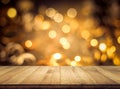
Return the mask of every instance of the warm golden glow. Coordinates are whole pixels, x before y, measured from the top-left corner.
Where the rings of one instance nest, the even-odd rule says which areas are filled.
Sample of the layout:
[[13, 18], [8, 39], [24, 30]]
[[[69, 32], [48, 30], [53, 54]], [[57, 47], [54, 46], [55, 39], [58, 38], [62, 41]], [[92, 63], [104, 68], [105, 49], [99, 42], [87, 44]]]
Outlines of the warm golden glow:
[[69, 33], [71, 29], [69, 25], [63, 25], [62, 30], [64, 33]]
[[66, 38], [62, 37], [61, 39], [60, 37], [60, 43], [64, 49], [69, 49], [70, 48], [70, 44]]
[[104, 50], [105, 52], [107, 47], [105, 43], [102, 43], [99, 45], [99, 49], [104, 52]]
[[67, 15], [72, 18], [76, 17], [77, 14], [77, 10], [74, 8], [69, 8], [67, 12]]
[[69, 42], [66, 43], [61, 46], [65, 49], [69, 49], [70, 47], [70, 46]]
[[117, 41], [120, 45], [120, 35], [117, 39]]
[[96, 39], [92, 39], [90, 42], [91, 46], [95, 47], [96, 46], [98, 45], [98, 41]]
[[96, 37], [100, 37], [104, 34], [105, 28], [99, 27], [96, 29], [95, 29], [92, 31], [90, 32]]
[[109, 49], [113, 52], [117, 51], [116, 50], [116, 47], [114, 46], [113, 46]]
[[79, 27], [79, 22], [77, 20], [73, 19], [73, 20], [69, 22], [70, 24], [71, 29], [75, 30], [76, 29]]
[[119, 66], [120, 64], [120, 59], [117, 57], [115, 57], [113, 61], [114, 65], [115, 65]]
[[90, 36], [90, 35], [89, 31], [85, 30], [83, 31], [82, 31], [81, 35], [83, 38], [87, 40]]
[[76, 61], [72, 61], [71, 64], [71, 66], [76, 66], [77, 65]]
[[16, 9], [14, 8], [9, 8], [7, 12], [7, 14], [9, 18], [13, 18], [16, 17], [17, 13]]
[[[43, 23], [44, 17], [41, 15], [36, 15], [34, 19], [34, 23], [40, 25], [41, 25], [42, 21]], [[27, 19], [29, 19], [28, 17]]]
[[63, 15], [59, 13], [56, 13], [53, 19], [54, 19], [55, 22], [59, 23], [63, 21]]
[[50, 27], [50, 23], [48, 21], [44, 21], [41, 26], [41, 29], [44, 30], [48, 30]]
[[[42, 28], [40, 27], [46, 23], [42, 23], [44, 22], [44, 17], [41, 15], [36, 15], [34, 19], [34, 28], [37, 32], [38, 31]], [[47, 28], [49, 28], [49, 23], [48, 26]], [[45, 28], [43, 27], [42, 27], [43, 29]]]
[[51, 31], [50, 30], [48, 34], [51, 39], [55, 38], [57, 34], [56, 31], [52, 30]]
[[32, 9], [34, 5], [31, 0], [20, 0], [17, 4], [17, 5], [21, 11], [28, 11]]
[[[1, 9], [0, 10], [0, 34], [1, 32], [0, 39], [0, 65], [29, 65], [28, 63], [27, 60], [29, 61], [27, 57], [23, 57], [27, 59], [25, 60], [18, 56], [27, 52], [33, 54], [37, 58], [37, 62], [30, 65], [50, 66], [95, 66], [120, 65], [120, 52], [119, 54], [120, 46], [120, 21], [118, 17], [120, 12], [118, 12], [119, 6], [118, 2], [113, 0], [113, 3], [105, 1], [106, 4], [110, 4], [109, 10], [99, 10], [100, 5], [94, 0], [79, 0], [67, 3], [67, 1], [55, 1], [29, 0], [18, 0], [14, 1], [10, 0], [0, 0]], [[108, 13], [107, 14], [104, 19], [104, 15], [101, 15], [102, 12]], [[20, 46], [9, 45], [9, 43], [15, 44], [19, 44]], [[9, 63], [11, 59], [13, 61], [10, 63]], [[111, 29], [113, 29], [113, 34], [111, 30]], [[19, 61], [16, 60], [19, 58]], [[95, 15], [93, 14], [98, 13]], [[112, 27], [111, 26], [108, 25], [112, 25]]]
[[97, 60], [99, 60], [101, 55], [99, 51], [95, 51], [97, 52], [94, 52], [94, 58]]
[[46, 11], [46, 15], [51, 18], [53, 18], [55, 16], [56, 12], [57, 11], [53, 8], [48, 8]]
[[32, 47], [32, 41], [31, 40], [27, 40], [26, 42], [25, 40], [25, 46], [28, 48]]
[[102, 54], [101, 57], [101, 62], [106, 62], [107, 58], [107, 55], [106, 54]]
[[116, 47], [114, 46], [111, 47], [107, 49], [107, 54], [109, 58], [113, 58], [114, 56], [114, 52], [116, 51]]
[[61, 38], [60, 39], [60, 43], [63, 44], [67, 43], [67, 39], [63, 37]]
[[62, 58], [62, 54], [58, 53], [56, 53], [52, 55], [52, 58], [58, 60]]
[[20, 65], [22, 65], [25, 61], [34, 62], [36, 61], [36, 59], [34, 55], [30, 53], [23, 53], [17, 57], [13, 57], [10, 61], [15, 64]]
[[81, 61], [81, 57], [80, 56], [76, 56], [75, 55], [74, 60], [77, 62]]

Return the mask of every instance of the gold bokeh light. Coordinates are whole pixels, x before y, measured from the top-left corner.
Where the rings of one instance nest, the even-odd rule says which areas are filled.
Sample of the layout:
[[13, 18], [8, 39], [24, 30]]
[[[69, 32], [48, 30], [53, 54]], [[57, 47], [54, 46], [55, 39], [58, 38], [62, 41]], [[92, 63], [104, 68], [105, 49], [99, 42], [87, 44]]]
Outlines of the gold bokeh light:
[[51, 18], [53, 18], [57, 12], [54, 8], [48, 8], [46, 11], [46, 15]]
[[100, 43], [99, 48], [102, 52], [106, 51], [107, 46], [106, 45], [105, 43]]
[[76, 66], [77, 65], [76, 61], [72, 61], [71, 64], [71, 66]]
[[63, 21], [63, 15], [59, 13], [56, 13], [53, 19], [54, 19], [55, 22], [60, 23]]
[[79, 56], [75, 56], [74, 59], [76, 62], [80, 62], [81, 61], [81, 57]]
[[120, 35], [117, 39], [117, 41], [120, 45]]
[[9, 18], [13, 18], [16, 17], [17, 13], [17, 10], [14, 8], [9, 8], [7, 12], [7, 14]]
[[52, 30], [51, 31], [50, 30], [48, 34], [51, 39], [55, 38], [57, 35], [56, 31]]
[[62, 27], [62, 31], [65, 33], [69, 33], [71, 29], [69, 25], [63, 25]]
[[90, 42], [91, 46], [95, 47], [96, 46], [98, 45], [98, 41], [96, 39], [92, 39]]
[[75, 18], [77, 14], [77, 10], [74, 8], [69, 8], [67, 12], [68, 17], [73, 18]]
[[62, 54], [60, 53], [54, 53], [52, 56], [53, 59], [58, 60], [62, 58]]
[[26, 42], [25, 40], [25, 46], [28, 48], [32, 47], [32, 41], [31, 40], [27, 40]]
[[60, 39], [60, 43], [64, 49], [69, 49], [71, 46], [67, 39], [63, 37], [61, 38]]

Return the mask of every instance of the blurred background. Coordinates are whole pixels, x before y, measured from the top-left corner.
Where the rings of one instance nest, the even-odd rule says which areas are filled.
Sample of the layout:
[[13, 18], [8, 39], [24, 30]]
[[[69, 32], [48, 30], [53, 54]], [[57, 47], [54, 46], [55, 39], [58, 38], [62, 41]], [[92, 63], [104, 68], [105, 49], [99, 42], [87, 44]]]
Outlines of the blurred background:
[[0, 0], [0, 65], [35, 65], [58, 66], [83, 66], [104, 65], [106, 66], [111, 65], [120, 66], [120, 0]]

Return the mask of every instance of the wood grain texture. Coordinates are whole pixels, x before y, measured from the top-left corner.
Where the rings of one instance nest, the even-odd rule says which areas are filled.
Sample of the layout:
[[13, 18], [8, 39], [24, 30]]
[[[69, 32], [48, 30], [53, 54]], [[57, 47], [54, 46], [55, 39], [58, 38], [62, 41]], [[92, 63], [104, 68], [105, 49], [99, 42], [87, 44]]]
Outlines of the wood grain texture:
[[86, 84], [116, 84], [120, 84], [120, 67], [110, 66], [91, 66], [81, 67], [63, 66], [59, 67], [47, 66], [0, 66], [0, 85], [7, 84], [40, 84], [53, 84], [60, 85], [67, 84], [65, 85]]

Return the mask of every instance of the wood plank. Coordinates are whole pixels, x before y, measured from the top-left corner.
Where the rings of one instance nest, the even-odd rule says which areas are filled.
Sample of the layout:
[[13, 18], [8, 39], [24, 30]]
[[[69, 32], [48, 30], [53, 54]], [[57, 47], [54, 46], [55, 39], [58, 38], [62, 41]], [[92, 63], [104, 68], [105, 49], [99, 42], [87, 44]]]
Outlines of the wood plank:
[[102, 66], [100, 67], [111, 72], [115, 74], [120, 75], [120, 67], [112, 66]]
[[61, 67], [61, 84], [71, 84], [76, 83], [76, 78], [71, 69], [73, 67], [63, 66], [65, 67]]
[[23, 70], [17, 71], [19, 70], [16, 71], [17, 75], [15, 75], [8, 80], [4, 82], [1, 83], [3, 84], [7, 83], [8, 84], [19, 84], [25, 79], [39, 67], [33, 66], [28, 66], [26, 67], [18, 67]]
[[88, 84], [95, 83], [93, 79], [87, 74], [86, 74], [84, 70], [81, 69], [81, 67], [71, 67], [67, 66], [69, 67], [61, 67], [61, 84]]
[[2, 76], [13, 70], [13, 71], [18, 67], [16, 66], [12, 67], [14, 66], [8, 67], [10, 66], [5, 66], [1, 68], [0, 73], [0, 79], [1, 77]]
[[58, 66], [54, 67], [51, 68], [55, 68], [52, 70], [54, 70], [52, 74], [51, 80], [51, 84], [60, 84], [61, 80], [60, 82], [60, 67], [56, 67]]
[[119, 79], [120, 71], [120, 67], [106, 66], [108, 67], [100, 66], [91, 66], [81, 67], [63, 66], [59, 67], [49, 66], [14, 66], [8, 67], [10, 66], [3, 66], [5, 67], [0, 67], [0, 84], [43, 84], [47, 85], [52, 84], [62, 85], [65, 84], [69, 85], [80, 84], [120, 84], [120, 77]]
[[[12, 70], [5, 73], [4, 75], [0, 76], [0, 84], [8, 84], [6, 82], [8, 81], [16, 75], [28, 68], [29, 68], [29, 66], [21, 67], [16, 66], [14, 67], [10, 67], [7, 69], [12, 69]], [[3, 70], [3, 72], [5, 71], [7, 70]], [[20, 78], [21, 77], [17, 78], [20, 79]]]
[[109, 70], [105, 70], [104, 67], [100, 67], [96, 66], [95, 68], [101, 73], [105, 76], [119, 84], [120, 84], [120, 76]]
[[81, 68], [83, 67], [76, 67], [74, 68], [75, 74], [77, 77], [77, 78], [81, 80], [81, 84], [96, 84], [96, 82], [93, 78], [93, 77], [90, 76], [86, 71]]
[[7, 67], [9, 66], [0, 66], [0, 71]]
[[33, 73], [21, 82], [21, 84], [39, 84], [37, 83], [41, 84], [40, 83], [44, 78], [49, 68], [48, 66], [43, 66], [45, 67], [41, 66], [35, 70], [34, 73]]
[[59, 84], [60, 82], [60, 72], [59, 67], [56, 67], [50, 66], [48, 71], [46, 73], [44, 77], [43, 76], [43, 80], [39, 83], [44, 84]]
[[95, 80], [97, 84], [116, 84], [116, 82], [115, 82], [109, 78], [105, 76], [102, 74], [101, 75], [101, 71], [100, 73], [95, 67], [82, 67], [83, 70], [87, 72], [86, 73], [92, 77], [92, 79], [94, 79]]

